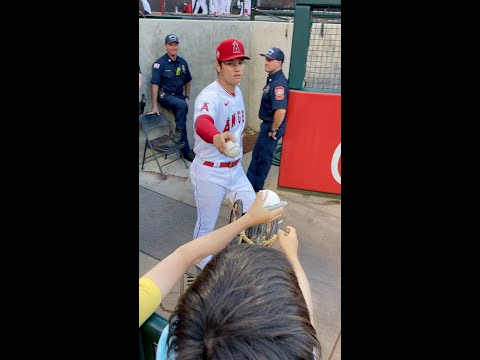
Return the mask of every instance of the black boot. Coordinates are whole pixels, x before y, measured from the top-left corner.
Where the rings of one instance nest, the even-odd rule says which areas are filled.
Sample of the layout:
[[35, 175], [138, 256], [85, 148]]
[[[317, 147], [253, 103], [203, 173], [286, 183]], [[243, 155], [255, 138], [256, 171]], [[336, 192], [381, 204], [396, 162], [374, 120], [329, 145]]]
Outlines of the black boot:
[[181, 143], [182, 141], [182, 131], [177, 129], [175, 129], [175, 132], [172, 136], [174, 142], [177, 143]]
[[188, 152], [190, 153], [184, 154], [183, 155], [185, 159], [186, 160], [191, 162], [193, 161], [195, 157], [195, 153], [191, 150]]

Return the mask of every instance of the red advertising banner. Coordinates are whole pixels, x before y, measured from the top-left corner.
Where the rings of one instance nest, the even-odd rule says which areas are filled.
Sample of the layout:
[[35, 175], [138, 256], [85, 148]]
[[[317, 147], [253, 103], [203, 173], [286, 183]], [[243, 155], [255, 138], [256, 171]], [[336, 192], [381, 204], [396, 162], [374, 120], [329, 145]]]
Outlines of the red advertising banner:
[[341, 194], [341, 94], [335, 94], [290, 90], [286, 116], [287, 120], [285, 134], [283, 138], [279, 172], [278, 185], [284, 187], [336, 194]]

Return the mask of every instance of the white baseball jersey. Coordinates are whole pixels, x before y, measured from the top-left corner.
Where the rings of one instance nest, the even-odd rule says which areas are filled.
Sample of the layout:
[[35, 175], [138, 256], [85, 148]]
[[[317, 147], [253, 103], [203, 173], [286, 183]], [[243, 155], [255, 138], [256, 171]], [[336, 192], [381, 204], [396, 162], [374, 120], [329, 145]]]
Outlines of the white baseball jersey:
[[214, 119], [214, 125], [219, 132], [223, 132], [228, 131], [234, 135], [240, 147], [240, 154], [234, 159], [220, 153], [214, 145], [206, 142], [194, 131], [195, 146], [194, 150], [197, 160], [215, 162], [229, 162], [241, 158], [243, 153], [242, 137], [243, 131], [247, 122], [242, 92], [237, 85], [235, 89], [235, 97], [231, 94], [216, 81], [215, 81], [202, 90], [195, 100], [194, 111], [194, 130], [196, 120], [199, 116], [204, 114], [209, 115]]

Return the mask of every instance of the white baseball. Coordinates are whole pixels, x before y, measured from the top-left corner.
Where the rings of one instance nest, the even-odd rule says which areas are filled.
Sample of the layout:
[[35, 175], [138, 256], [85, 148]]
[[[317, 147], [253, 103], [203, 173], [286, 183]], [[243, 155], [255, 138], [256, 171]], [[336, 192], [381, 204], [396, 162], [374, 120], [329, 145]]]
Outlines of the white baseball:
[[274, 191], [270, 190], [261, 190], [263, 194], [262, 203], [263, 207], [271, 206], [276, 204], [280, 202], [281, 201], [279, 197]]
[[230, 157], [233, 158], [237, 157], [240, 153], [240, 145], [237, 143], [232, 141], [228, 141], [227, 143], [227, 147], [228, 148], [224, 149], [225, 154]]

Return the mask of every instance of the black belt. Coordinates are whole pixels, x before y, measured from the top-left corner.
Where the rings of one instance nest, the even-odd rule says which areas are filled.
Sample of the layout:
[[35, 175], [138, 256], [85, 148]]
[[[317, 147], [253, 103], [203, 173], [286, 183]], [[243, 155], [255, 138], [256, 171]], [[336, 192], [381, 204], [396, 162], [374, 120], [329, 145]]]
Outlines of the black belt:
[[161, 96], [166, 95], [170, 95], [174, 96], [175, 94], [176, 93], [171, 93], [171, 94], [166, 92], [162, 90], [161, 89], [160, 94]]

